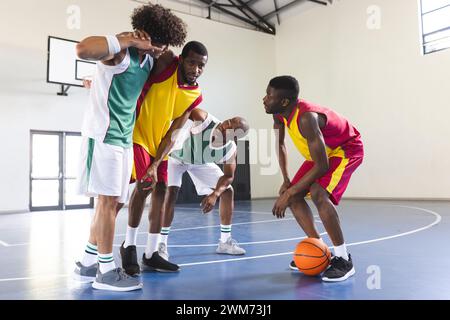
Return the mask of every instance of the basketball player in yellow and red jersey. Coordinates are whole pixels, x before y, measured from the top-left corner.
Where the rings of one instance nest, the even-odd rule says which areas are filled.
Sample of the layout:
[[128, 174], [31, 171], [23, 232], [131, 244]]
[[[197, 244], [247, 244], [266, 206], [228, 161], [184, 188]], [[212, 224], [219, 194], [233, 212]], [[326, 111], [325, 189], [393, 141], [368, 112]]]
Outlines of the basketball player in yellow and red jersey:
[[[281, 76], [272, 79], [268, 84], [266, 95], [263, 100], [266, 113], [273, 114], [274, 128], [278, 137], [278, 158], [284, 181], [280, 189], [279, 196], [273, 208], [273, 214], [279, 218], [284, 218], [287, 206], [291, 209], [295, 218], [308, 237], [321, 239], [315, 227], [312, 212], [305, 200], [306, 195], [310, 194], [326, 230], [334, 246], [335, 255], [322, 277], [323, 281], [337, 282], [345, 280], [355, 273], [351, 257], [347, 251], [336, 208], [348, 184], [353, 173], [363, 161], [364, 152], [360, 134], [357, 130], [347, 119], [330, 109], [302, 100], [298, 100], [299, 88], [297, 80], [290, 76]], [[300, 153], [306, 159], [292, 180], [289, 179], [287, 168], [287, 155], [284, 139], [286, 129]], [[296, 266], [291, 262], [291, 268]]]
[[184, 46], [180, 57], [175, 56], [172, 51], [166, 51], [157, 61], [154, 69], [143, 89], [137, 104], [137, 118], [133, 134], [134, 152], [134, 165], [132, 177], [137, 183], [130, 200], [128, 225], [125, 240], [120, 249], [122, 260], [122, 266], [129, 275], [135, 275], [140, 273], [140, 268], [137, 261], [136, 244], [137, 233], [147, 197], [152, 192], [151, 206], [149, 214], [150, 225], [146, 249], [142, 259], [142, 265], [144, 270], [167, 272], [177, 272], [180, 267], [162, 258], [158, 252], [164, 201], [167, 187], [167, 180], [168, 154], [176, 139], [176, 134], [183, 126], [190, 116], [192, 110], [202, 102], [202, 95], [196, 79], [202, 74], [207, 61], [208, 55], [206, 47], [202, 43], [195, 41], [191, 41]]

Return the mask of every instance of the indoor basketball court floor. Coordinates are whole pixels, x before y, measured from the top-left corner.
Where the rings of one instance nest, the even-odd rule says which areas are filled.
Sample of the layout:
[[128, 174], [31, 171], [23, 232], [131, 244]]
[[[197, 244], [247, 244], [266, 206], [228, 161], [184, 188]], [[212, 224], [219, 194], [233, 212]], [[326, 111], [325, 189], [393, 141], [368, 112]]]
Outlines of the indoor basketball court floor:
[[[143, 290], [121, 293], [94, 290], [89, 284], [81, 285], [70, 279], [75, 260], [80, 257], [87, 239], [92, 210], [53, 211], [6, 215], [0, 215], [0, 255], [4, 257], [0, 271], [0, 299], [61, 299], [80, 300], [103, 299], [202, 300], [236, 300], [385, 299], [450, 299], [450, 275], [447, 268], [450, 258], [448, 253], [450, 214], [450, 202], [438, 201], [392, 201], [344, 200], [338, 208], [349, 251], [352, 255], [356, 271], [355, 276], [341, 283], [324, 283], [317, 277], [309, 277], [288, 268], [295, 246], [304, 236], [291, 214], [280, 220], [273, 217], [271, 211], [274, 200], [255, 200], [236, 203], [232, 234], [247, 251], [245, 256], [216, 255], [215, 251], [220, 232], [217, 208], [212, 214], [204, 215], [200, 212], [198, 204], [184, 204], [178, 206], [169, 239], [169, 252], [173, 262], [180, 264], [182, 270], [178, 273], [142, 273]], [[116, 262], [120, 264], [119, 247], [124, 239], [127, 217], [127, 211], [123, 208], [116, 223], [116, 234], [114, 251]], [[144, 217], [138, 240], [138, 255], [142, 255], [146, 240], [147, 222]], [[323, 224], [316, 222], [320, 231], [324, 232]], [[330, 239], [323, 233], [324, 240], [330, 245]]]

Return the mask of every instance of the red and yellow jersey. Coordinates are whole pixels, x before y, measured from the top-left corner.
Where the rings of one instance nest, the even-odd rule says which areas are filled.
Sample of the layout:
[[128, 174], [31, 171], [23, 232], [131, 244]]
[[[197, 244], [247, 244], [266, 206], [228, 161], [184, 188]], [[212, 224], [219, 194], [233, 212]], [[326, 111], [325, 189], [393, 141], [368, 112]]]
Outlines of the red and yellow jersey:
[[149, 78], [142, 91], [137, 103], [136, 113], [137, 117], [133, 134], [133, 142], [143, 147], [152, 157], [156, 156], [157, 150], [163, 138], [169, 129], [172, 121], [182, 115], [186, 110], [195, 108], [202, 100], [201, 89], [197, 86], [186, 86], [178, 84], [178, 57], [176, 57], [168, 67], [160, 74]]
[[296, 147], [306, 160], [312, 161], [307, 141], [302, 135], [299, 129], [299, 122], [302, 115], [306, 112], [314, 112], [319, 114], [323, 114], [326, 118], [326, 125], [321, 129], [326, 147], [326, 151], [328, 158], [334, 157], [347, 158], [363, 157], [364, 153], [360, 133], [347, 119], [330, 109], [313, 104], [303, 100], [299, 100], [297, 105], [287, 119], [278, 114], [278, 119], [283, 122]]

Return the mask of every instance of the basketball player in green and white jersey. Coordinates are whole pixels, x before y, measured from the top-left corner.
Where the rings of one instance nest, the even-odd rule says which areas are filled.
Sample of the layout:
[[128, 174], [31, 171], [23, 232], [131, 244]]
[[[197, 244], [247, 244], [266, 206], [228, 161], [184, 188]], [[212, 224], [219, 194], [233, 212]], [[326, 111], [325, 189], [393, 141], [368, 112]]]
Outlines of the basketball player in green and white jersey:
[[129, 32], [108, 36], [94, 36], [86, 38], [77, 45], [77, 55], [83, 59], [97, 61], [96, 68], [90, 92], [90, 98], [82, 126], [82, 134], [83, 138], [81, 154], [80, 170], [78, 178], [79, 192], [89, 196], [98, 196], [98, 202], [91, 225], [89, 240], [82, 259], [75, 264], [74, 279], [85, 282], [93, 282], [93, 287], [100, 290], [128, 291], [143, 288], [139, 279], [127, 276], [122, 268], [116, 267], [112, 251], [116, 214], [127, 199], [133, 159], [132, 136], [135, 119], [136, 102], [153, 66], [153, 58], [160, 56], [169, 45], [182, 46], [186, 36], [186, 26], [182, 20], [160, 5], [148, 4], [135, 9], [132, 16], [132, 25], [135, 32]]
[[[247, 134], [249, 128], [246, 120], [240, 117], [235, 117], [222, 122], [203, 110], [197, 108], [192, 111], [190, 118], [193, 121], [183, 127], [184, 132], [180, 133], [178, 140], [170, 155], [168, 165], [168, 193], [165, 200], [165, 210], [158, 251], [160, 256], [168, 260], [167, 240], [174, 214], [174, 208], [181, 185], [184, 172], [188, 172], [195, 186], [197, 194], [206, 196], [201, 203], [203, 213], [208, 213], [213, 209], [218, 199], [220, 199], [219, 207], [221, 223], [221, 237], [216, 252], [222, 254], [241, 255], [246, 253], [231, 236], [231, 226], [234, 203], [233, 196], [233, 189], [231, 185], [233, 181], [236, 167], [237, 150], [236, 141]], [[218, 167], [219, 163], [223, 163], [223, 171]]]

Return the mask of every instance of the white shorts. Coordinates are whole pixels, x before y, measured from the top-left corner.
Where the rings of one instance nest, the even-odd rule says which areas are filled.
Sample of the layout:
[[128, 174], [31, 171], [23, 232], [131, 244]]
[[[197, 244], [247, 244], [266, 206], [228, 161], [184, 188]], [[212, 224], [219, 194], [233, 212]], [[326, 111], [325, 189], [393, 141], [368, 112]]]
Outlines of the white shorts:
[[81, 145], [78, 179], [78, 193], [91, 197], [100, 195], [113, 196], [118, 197], [118, 203], [124, 203], [127, 201], [133, 161], [133, 147], [125, 148], [100, 142], [87, 137], [83, 137]]
[[222, 171], [216, 163], [210, 163], [199, 165], [187, 164], [173, 158], [169, 157], [168, 164], [168, 186], [174, 186], [181, 187], [183, 172], [188, 172], [195, 186], [198, 195], [208, 195], [216, 188], [218, 180], [224, 175]]

